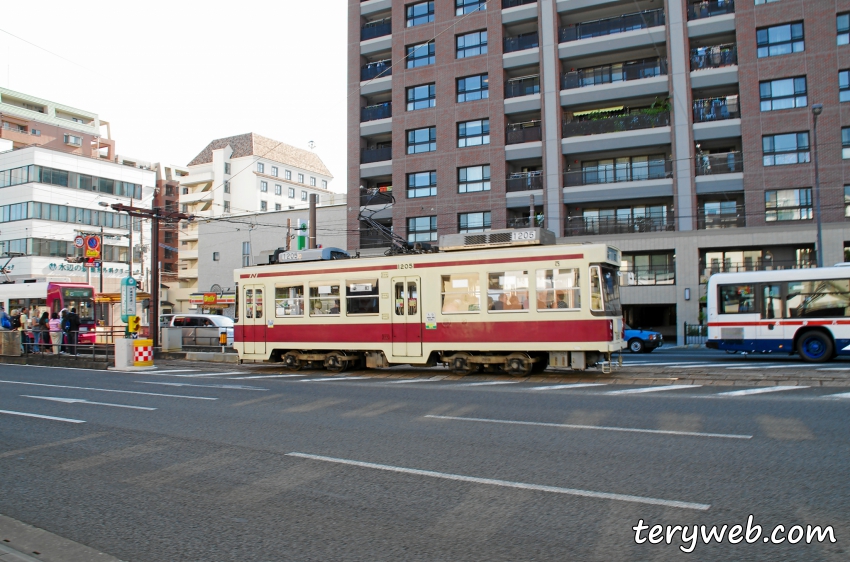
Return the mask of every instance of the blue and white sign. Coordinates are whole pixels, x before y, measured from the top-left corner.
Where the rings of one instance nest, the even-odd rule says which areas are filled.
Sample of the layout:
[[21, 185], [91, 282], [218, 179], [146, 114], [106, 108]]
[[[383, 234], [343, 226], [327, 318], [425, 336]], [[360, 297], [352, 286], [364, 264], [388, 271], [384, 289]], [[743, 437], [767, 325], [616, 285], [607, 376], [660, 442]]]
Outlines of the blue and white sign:
[[122, 321], [127, 323], [129, 316], [136, 316], [136, 295], [137, 283], [135, 279], [131, 277], [126, 277], [121, 280], [121, 309]]

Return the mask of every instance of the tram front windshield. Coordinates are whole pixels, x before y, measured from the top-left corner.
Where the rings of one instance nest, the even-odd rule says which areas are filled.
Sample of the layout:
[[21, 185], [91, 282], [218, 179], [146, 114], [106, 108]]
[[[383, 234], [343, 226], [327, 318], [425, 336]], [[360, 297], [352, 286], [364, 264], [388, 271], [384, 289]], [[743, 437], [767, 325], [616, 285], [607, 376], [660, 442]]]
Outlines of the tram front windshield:
[[94, 321], [94, 311], [93, 290], [90, 288], [62, 288], [62, 307], [70, 310], [75, 309], [81, 323], [90, 323]]
[[615, 316], [622, 316], [622, 310], [620, 300], [618, 277], [617, 271], [612, 268], [603, 266], [602, 268], [602, 286], [604, 298], [605, 313]]

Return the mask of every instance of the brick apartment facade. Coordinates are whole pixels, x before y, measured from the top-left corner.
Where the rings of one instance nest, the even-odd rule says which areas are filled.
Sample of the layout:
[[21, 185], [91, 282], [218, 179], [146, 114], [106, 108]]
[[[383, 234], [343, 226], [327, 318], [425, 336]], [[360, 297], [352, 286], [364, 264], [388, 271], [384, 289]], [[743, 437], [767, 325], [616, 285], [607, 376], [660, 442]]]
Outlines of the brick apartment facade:
[[[461, 229], [520, 227], [542, 222], [564, 243], [607, 241], [624, 250], [624, 267], [634, 272], [638, 285], [622, 289], [626, 320], [683, 339], [683, 322], [699, 323], [707, 278], [717, 271], [811, 267], [815, 262], [816, 218], [815, 157], [817, 153], [824, 243], [822, 254], [826, 266], [841, 261], [850, 242], [848, 216], [850, 157], [850, 102], [850, 59], [850, 1], [660, 0], [434, 0], [349, 0], [348, 119], [349, 249], [382, 251], [386, 244], [359, 217], [362, 209], [409, 241], [433, 240]], [[462, 147], [461, 124], [489, 119], [489, 143]], [[487, 97], [479, 89], [468, 101], [458, 79], [487, 74]], [[489, 183], [463, 184], [461, 168], [489, 165]], [[434, 127], [436, 150], [422, 143], [410, 148], [408, 134]], [[387, 209], [368, 193], [392, 190], [396, 203]], [[409, 47], [434, 42], [433, 63], [425, 46], [408, 59]], [[813, 104], [822, 104], [815, 149]], [[436, 184], [410, 186], [434, 171]], [[469, 217], [488, 211], [485, 224]], [[421, 87], [433, 84], [434, 95]]]

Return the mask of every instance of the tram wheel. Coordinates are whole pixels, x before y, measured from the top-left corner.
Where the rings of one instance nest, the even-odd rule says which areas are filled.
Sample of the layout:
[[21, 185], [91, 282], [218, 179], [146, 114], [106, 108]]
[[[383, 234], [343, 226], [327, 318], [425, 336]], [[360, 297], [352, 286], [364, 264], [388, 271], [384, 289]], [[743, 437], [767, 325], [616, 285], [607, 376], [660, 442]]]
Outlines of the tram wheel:
[[541, 373], [545, 371], [548, 366], [548, 354], [540, 354], [538, 357], [538, 361], [532, 364], [531, 373]]
[[344, 371], [348, 365], [348, 361], [345, 360], [346, 356], [343, 352], [333, 351], [326, 355], [324, 366], [326, 370], [338, 373]]
[[289, 351], [283, 355], [282, 361], [285, 367], [293, 371], [298, 371], [304, 366], [304, 362], [298, 358], [299, 352], [297, 351]]
[[524, 353], [512, 353], [506, 359], [505, 369], [508, 374], [517, 377], [523, 377], [529, 375], [534, 364], [530, 359], [529, 355]]
[[470, 362], [471, 354], [466, 352], [458, 352], [452, 358], [451, 365], [452, 371], [456, 374], [465, 376], [477, 370], [477, 365]]

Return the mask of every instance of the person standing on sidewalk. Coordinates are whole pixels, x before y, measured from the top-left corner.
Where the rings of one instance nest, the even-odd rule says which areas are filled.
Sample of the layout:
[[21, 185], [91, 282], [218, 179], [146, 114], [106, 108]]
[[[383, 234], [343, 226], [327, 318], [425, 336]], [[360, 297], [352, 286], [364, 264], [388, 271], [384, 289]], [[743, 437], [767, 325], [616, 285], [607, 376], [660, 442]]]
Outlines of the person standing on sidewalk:
[[0, 304], [0, 330], [11, 330], [12, 328], [11, 323], [11, 319], [7, 312], [6, 312], [4, 304]]
[[80, 320], [75, 308], [71, 308], [69, 312], [66, 315], [66, 323], [67, 327], [68, 343], [71, 351], [69, 352], [73, 355], [77, 355], [77, 344], [80, 325]]
[[59, 354], [62, 340], [62, 335], [61, 324], [58, 313], [54, 312], [48, 324], [49, 328], [49, 336], [52, 344], [54, 356]]
[[37, 326], [34, 329], [36, 337], [36, 351], [45, 352], [47, 351], [48, 347], [51, 343], [49, 332], [49, 314], [45, 311], [38, 320]]

